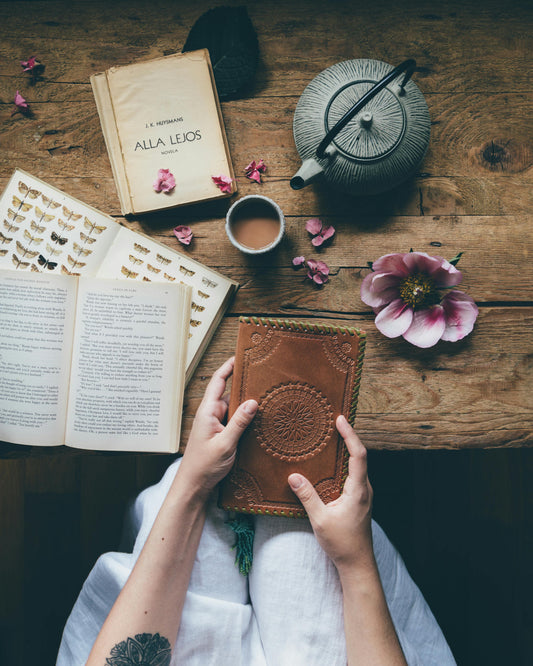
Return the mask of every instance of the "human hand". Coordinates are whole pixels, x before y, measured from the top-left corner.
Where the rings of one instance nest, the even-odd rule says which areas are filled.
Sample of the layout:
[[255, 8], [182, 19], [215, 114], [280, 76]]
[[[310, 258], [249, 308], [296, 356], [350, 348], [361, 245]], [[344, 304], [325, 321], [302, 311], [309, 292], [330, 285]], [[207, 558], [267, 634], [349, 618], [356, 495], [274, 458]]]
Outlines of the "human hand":
[[224, 394], [226, 383], [234, 369], [234, 358], [230, 358], [214, 373], [208, 385], [195, 417], [189, 438], [178, 474], [179, 478], [190, 484], [193, 491], [206, 497], [219, 481], [227, 475], [234, 461], [238, 440], [252, 420], [259, 406], [255, 400], [249, 400], [240, 405], [228, 423], [224, 426], [223, 421], [228, 409], [228, 398]]
[[338, 416], [336, 423], [337, 431], [344, 439], [350, 455], [348, 476], [341, 496], [328, 504], [324, 504], [311, 483], [300, 474], [291, 474], [288, 478], [289, 484], [306, 509], [316, 537], [321, 546], [332, 560], [340, 573], [358, 567], [374, 566], [375, 562], [373, 553], [371, 523], [372, 489], [367, 476], [367, 461], [366, 450], [344, 416]]

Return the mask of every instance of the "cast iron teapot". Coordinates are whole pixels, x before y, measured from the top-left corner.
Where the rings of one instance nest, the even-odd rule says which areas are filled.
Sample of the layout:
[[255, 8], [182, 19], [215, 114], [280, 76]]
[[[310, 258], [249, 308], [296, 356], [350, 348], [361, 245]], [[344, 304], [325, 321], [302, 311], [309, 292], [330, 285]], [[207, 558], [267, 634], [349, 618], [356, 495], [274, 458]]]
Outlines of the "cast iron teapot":
[[[410, 58], [395, 68], [381, 61], [366, 59], [356, 59], [342, 62], [329, 67], [314, 78], [304, 91], [296, 107], [293, 129], [296, 146], [302, 160], [302, 166], [289, 183], [295, 191], [302, 188], [320, 174], [332, 185], [352, 195], [369, 195], [392, 189], [415, 173], [427, 149], [430, 133], [430, 119], [427, 105], [420, 90], [410, 78], [417, 64]], [[403, 74], [401, 82], [395, 81]]]

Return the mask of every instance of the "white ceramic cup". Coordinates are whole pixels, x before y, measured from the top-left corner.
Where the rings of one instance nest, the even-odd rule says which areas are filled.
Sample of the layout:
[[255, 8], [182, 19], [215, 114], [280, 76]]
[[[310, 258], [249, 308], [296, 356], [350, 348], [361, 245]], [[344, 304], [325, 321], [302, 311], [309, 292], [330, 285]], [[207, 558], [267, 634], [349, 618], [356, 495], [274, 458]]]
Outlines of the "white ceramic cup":
[[[228, 237], [232, 244], [243, 253], [252, 255], [263, 254], [272, 250], [279, 244], [284, 234], [285, 228], [285, 218], [279, 206], [272, 200], [267, 197], [260, 195], [247, 195], [234, 202], [227, 212], [225, 228]], [[271, 209], [279, 223], [280, 227], [277, 236], [269, 243], [263, 247], [255, 249], [242, 244], [235, 237], [232, 230], [232, 224], [238, 212], [241, 216], [246, 208], [259, 202], [266, 205]]]

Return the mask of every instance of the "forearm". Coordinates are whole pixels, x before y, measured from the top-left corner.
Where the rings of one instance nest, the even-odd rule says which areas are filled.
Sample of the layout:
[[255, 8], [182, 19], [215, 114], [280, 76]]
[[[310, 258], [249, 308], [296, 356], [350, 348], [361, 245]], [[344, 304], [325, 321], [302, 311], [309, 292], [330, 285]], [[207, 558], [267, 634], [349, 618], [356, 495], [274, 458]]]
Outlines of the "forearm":
[[172, 649], [177, 636], [187, 589], [194, 560], [205, 520], [206, 508], [206, 498], [189, 487], [179, 472], [161, 508], [135, 566], [104, 624], [89, 657], [88, 666], [103, 664], [110, 655], [113, 647], [139, 634], [158, 634], [166, 639]]
[[407, 666], [387, 605], [376, 563], [373, 557], [360, 566], [352, 566], [345, 569], [340, 568], [339, 573], [343, 594], [344, 621], [348, 660], [348, 665], [367, 666]]

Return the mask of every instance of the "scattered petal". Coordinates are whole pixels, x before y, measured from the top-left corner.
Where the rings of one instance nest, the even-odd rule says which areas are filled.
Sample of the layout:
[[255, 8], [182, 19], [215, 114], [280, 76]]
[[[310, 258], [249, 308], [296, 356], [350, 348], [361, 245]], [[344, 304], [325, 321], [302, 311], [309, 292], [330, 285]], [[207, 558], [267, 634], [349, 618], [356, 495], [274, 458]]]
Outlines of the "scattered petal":
[[169, 169], [159, 169], [156, 179], [153, 184], [153, 188], [156, 192], [160, 192], [169, 193], [175, 188], [176, 184], [175, 179], [173, 175]]
[[180, 225], [173, 229], [173, 232], [177, 239], [183, 244], [188, 245], [191, 243], [193, 236], [192, 230], [188, 226]]
[[335, 234], [335, 229], [331, 224], [325, 227], [319, 218], [311, 218], [306, 223], [305, 227], [308, 232], [315, 237], [311, 241], [314, 246], [317, 247], [321, 246], [324, 242]]
[[11, 114], [13, 117], [16, 113], [20, 113], [24, 115], [29, 115], [30, 111], [29, 105], [24, 97], [20, 93], [17, 89], [14, 98], [15, 107]]
[[232, 185], [233, 179], [227, 176], [220, 174], [222, 175], [216, 176], [212, 176], [212, 179], [216, 186], [219, 188], [221, 192], [228, 193], [232, 193]]
[[293, 266], [298, 267], [304, 264], [305, 260], [305, 257], [303, 256], [296, 256], [298, 257], [294, 257], [292, 261]]
[[327, 282], [329, 278], [329, 274], [330, 270], [325, 262], [309, 259], [307, 262], [308, 270], [307, 277], [312, 280], [317, 284], [321, 285]]
[[319, 234], [322, 228], [322, 221], [317, 218], [311, 218], [306, 222], [305, 227], [307, 231], [313, 235]]
[[27, 61], [21, 61], [21, 65], [24, 72], [33, 72], [37, 69], [43, 67], [41, 63], [37, 60], [35, 56], [31, 56]]
[[249, 179], [253, 180], [258, 183], [261, 183], [261, 173], [264, 173], [266, 170], [266, 166], [264, 163], [263, 158], [257, 162], [254, 160], [247, 165], [244, 170], [246, 175]]
[[403, 335], [404, 339], [412, 344], [421, 348], [428, 348], [434, 346], [441, 338], [444, 332], [446, 324], [444, 309], [441, 305], [436, 305], [429, 308], [415, 312], [413, 318], [411, 325]]
[[325, 240], [329, 239], [330, 238], [335, 234], [335, 230], [333, 226], [331, 225], [330, 225], [324, 228], [323, 226], [321, 233], [320, 231], [320, 236]]
[[462, 339], [471, 332], [478, 315], [478, 308], [473, 299], [468, 295], [457, 290], [452, 290], [445, 295], [441, 303], [444, 309], [446, 320], [446, 326], [441, 339], [447, 341], [454, 342]]

